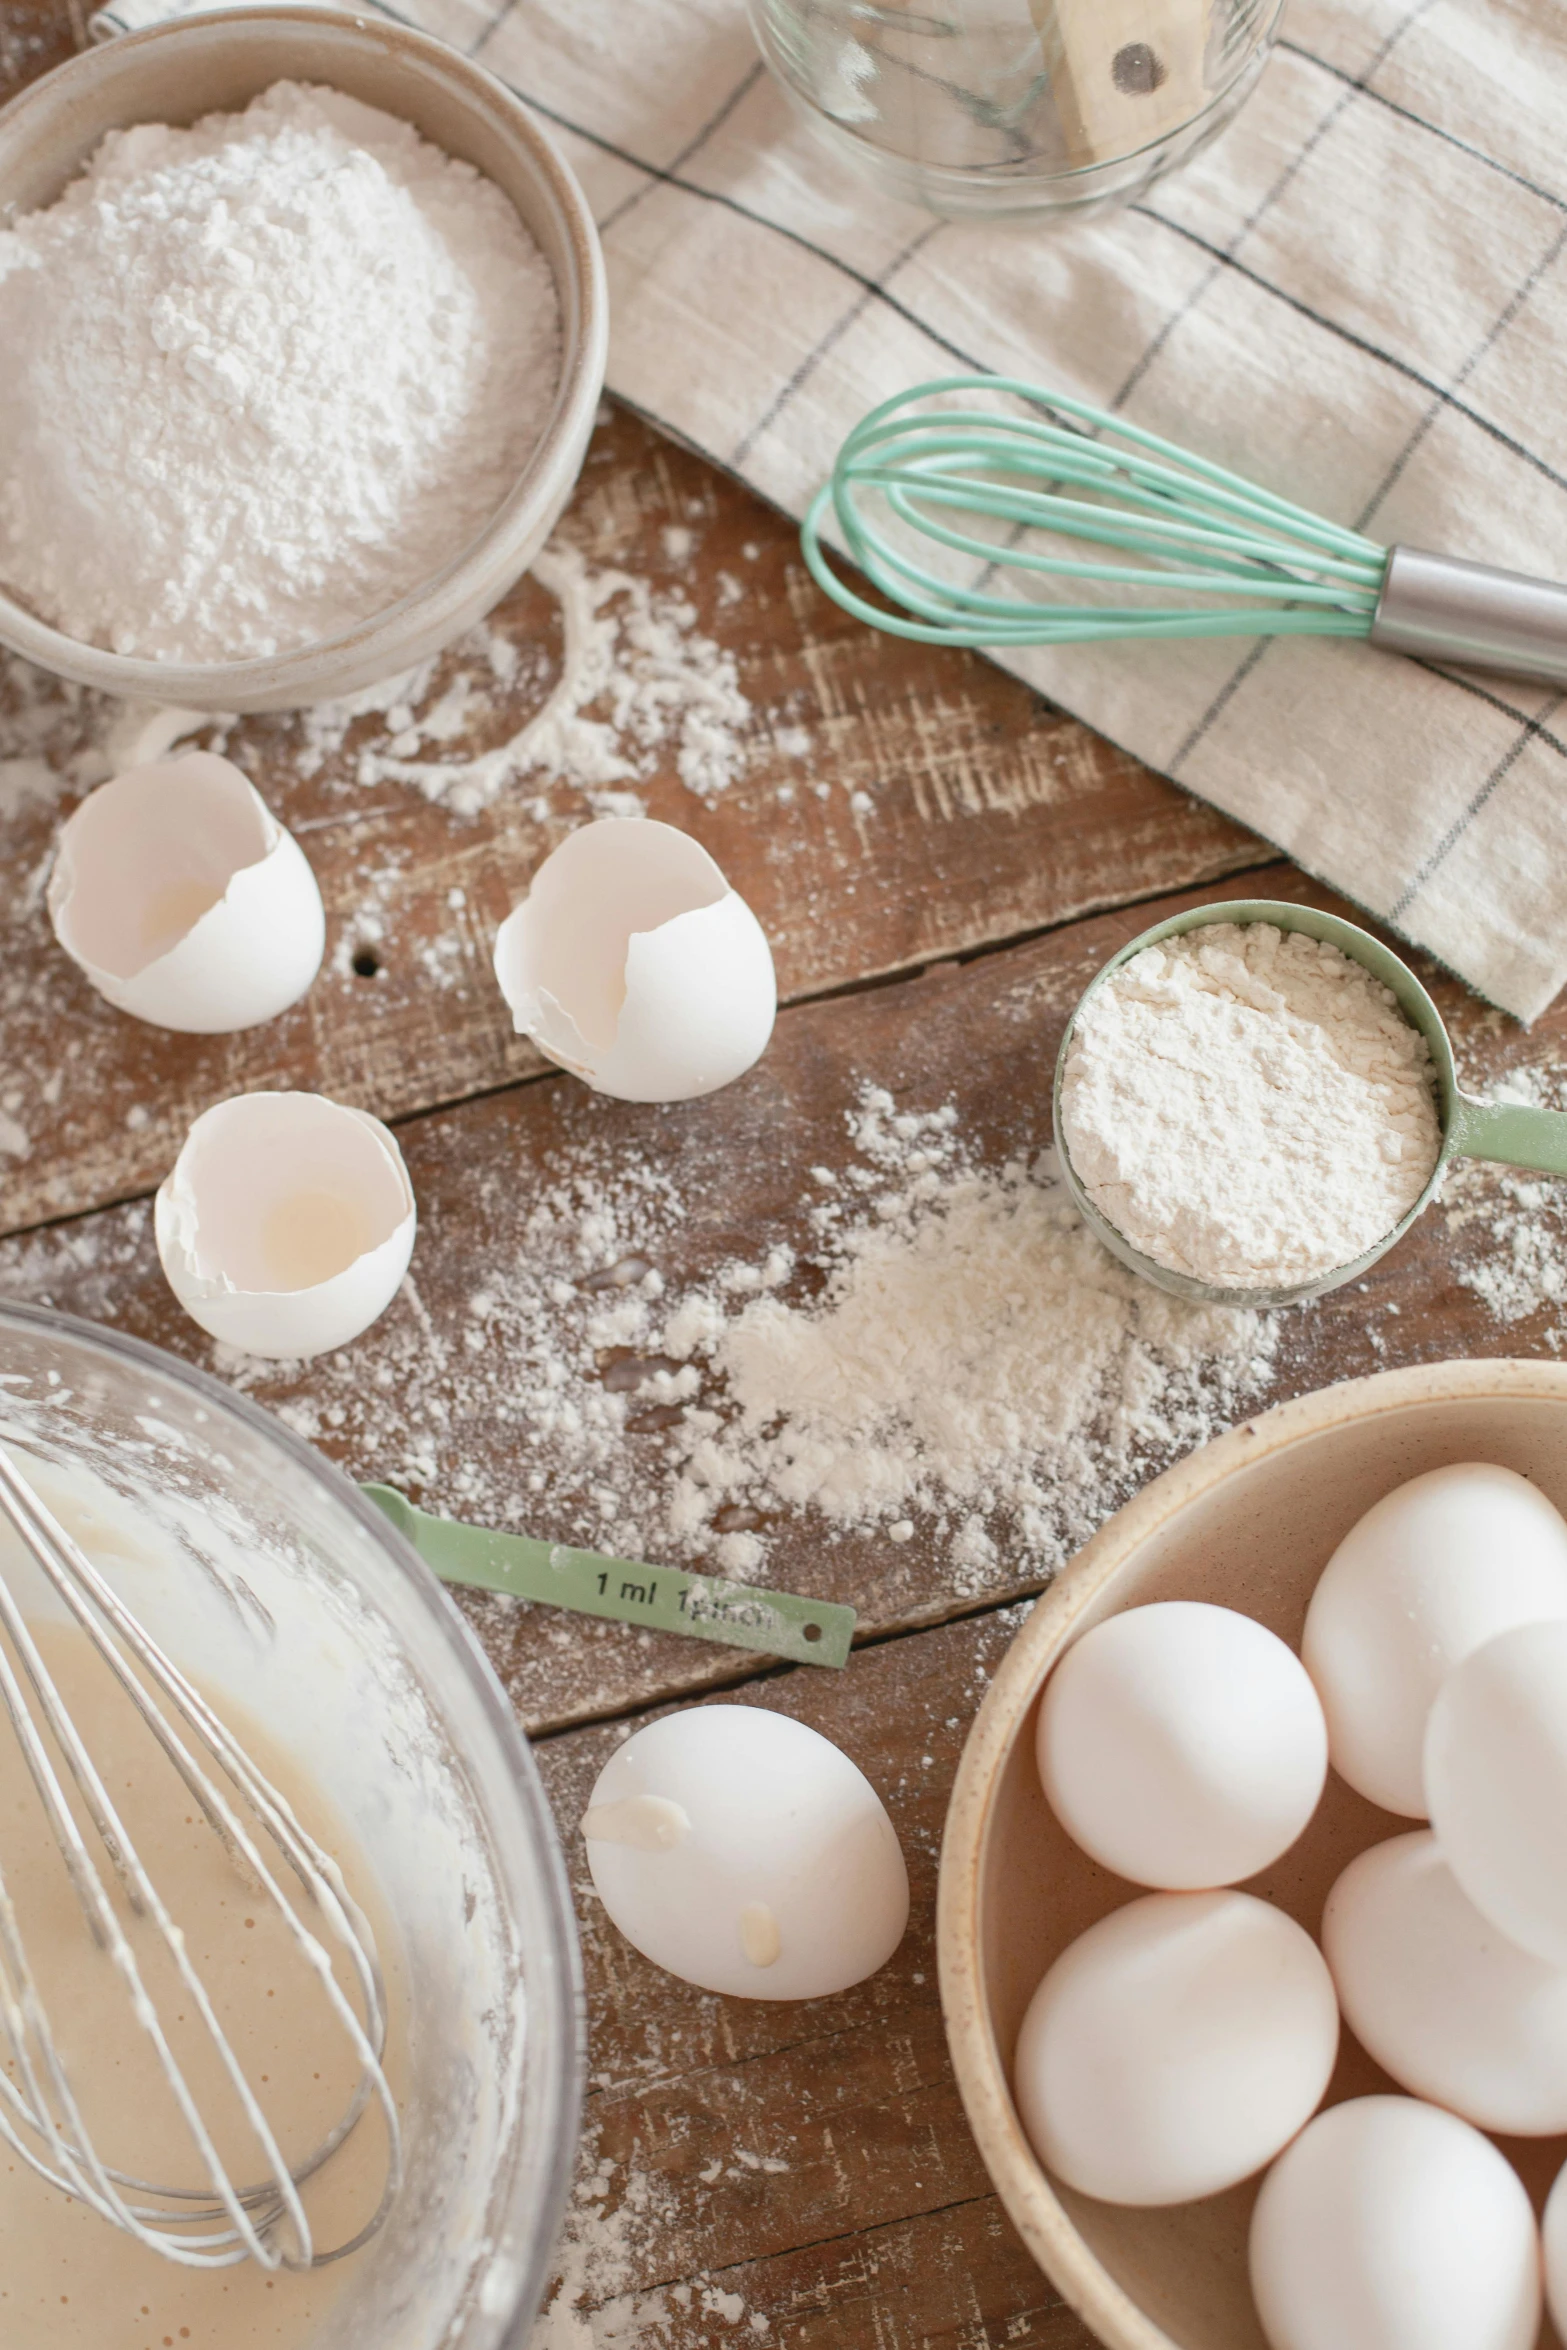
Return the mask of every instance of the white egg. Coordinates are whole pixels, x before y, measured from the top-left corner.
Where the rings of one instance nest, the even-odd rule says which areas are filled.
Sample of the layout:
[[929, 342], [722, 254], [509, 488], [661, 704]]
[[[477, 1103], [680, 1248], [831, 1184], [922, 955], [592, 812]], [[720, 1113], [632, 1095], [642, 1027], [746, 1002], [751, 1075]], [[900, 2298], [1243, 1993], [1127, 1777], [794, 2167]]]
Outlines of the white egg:
[[1069, 1647], [1045, 1685], [1037, 1724], [1036, 1755], [1047, 1800], [1074, 1841], [1100, 1864], [1137, 1883], [1169, 1889], [1209, 1889], [1248, 1877], [1275, 1860], [1301, 1834], [1317, 1805], [1327, 1771], [1327, 1736], [1320, 1703], [1300, 1660], [1266, 1627], [1230, 1609], [1199, 1603], [1165, 1602], [1135, 1608], [1098, 1624]]
[[215, 754], [196, 752], [134, 768], [93, 791], [62, 828], [47, 904], [57, 939], [97, 990], [116, 1007], [163, 1028], [195, 1033], [227, 1032], [268, 1021], [306, 993], [321, 963], [326, 928], [319, 889], [303, 853], [236, 766]]
[[702, 846], [678, 829], [647, 819], [603, 819], [573, 831], [536, 871], [528, 894], [502, 924], [495, 946], [495, 974], [515, 1022], [548, 1056], [601, 1092], [632, 1101], [677, 1101], [706, 1094], [734, 1080], [757, 1060], [772, 1034], [777, 990], [768, 943], [755, 917]]
[[1556, 1968], [1567, 1964], [1567, 1622], [1523, 1625], [1485, 1644], [1448, 1675], [1432, 1708], [1425, 1741], [1425, 1787], [1431, 1823], [1449, 1866], [1472, 1903], [1507, 1936]]
[[874, 1788], [845, 1754], [819, 1733], [788, 1717], [758, 1706], [696, 1706], [653, 1722], [627, 1740], [601, 1771], [582, 1824], [594, 1884], [613, 1923], [639, 1951], [668, 1972], [703, 1989], [756, 1999], [807, 2000], [841, 1991], [884, 1966], [902, 1939], [910, 1908], [907, 1874], [894, 1828]]
[[1567, 2130], [1567, 1972], [1544, 1963], [1504, 1937], [1466, 1898], [1430, 1831], [1420, 1831], [1375, 1845], [1348, 1866], [1330, 1893], [1323, 1917], [1322, 1942], [1346, 2020], [1368, 2052], [1404, 2089], [1452, 2110], [1482, 2129], [1514, 2135], [1550, 2135]]
[[1338, 2105], [1317, 2117], [1279, 2159], [1262, 2185], [1250, 2227], [1250, 2275], [1259, 2315], [1271, 2350], [1534, 2350], [1541, 2305], [1539, 2242], [1529, 2199], [1517, 2175], [1497, 2149], [1466, 2122], [1429, 2104], [1397, 2096], [1371, 2096]]
[[246, 1352], [269, 1358], [311, 1357], [345, 1344], [372, 1323], [392, 1300], [408, 1267], [417, 1225], [414, 1195], [398, 1145], [386, 1126], [362, 1111], [307, 1093], [257, 1092], [220, 1103], [196, 1120], [155, 1204], [156, 1239], [165, 1274], [182, 1307], [212, 1336]]
[[1432, 1471], [1393, 1490], [1361, 1518], [1336, 1549], [1312, 1595], [1301, 1652], [1325, 1708], [1332, 1766], [1356, 1791], [1389, 1812], [1423, 1818], [1422, 1746], [1427, 1716], [1445, 1672], [1475, 1649], [1514, 1625], [1567, 1616], [1567, 1524], [1535, 1486], [1509, 1469], [1469, 1462]]
[[1542, 2218], [1546, 2297], [1551, 2319], [1558, 2335], [1567, 2341], [1567, 2167], [1557, 2175], [1546, 2202]]
[[1013, 2066], [1019, 2116], [1041, 2161], [1068, 2185], [1106, 2201], [1139, 2206], [1170, 2205], [1214, 2194], [1260, 2170], [1304, 2124], [1324, 2095], [1338, 2048], [1338, 2009], [1326, 1964], [1308, 1934], [1281, 1910], [1241, 1892], [1150, 1894], [1108, 1915], [1073, 1942], [1046, 1974], [1026, 2011]]

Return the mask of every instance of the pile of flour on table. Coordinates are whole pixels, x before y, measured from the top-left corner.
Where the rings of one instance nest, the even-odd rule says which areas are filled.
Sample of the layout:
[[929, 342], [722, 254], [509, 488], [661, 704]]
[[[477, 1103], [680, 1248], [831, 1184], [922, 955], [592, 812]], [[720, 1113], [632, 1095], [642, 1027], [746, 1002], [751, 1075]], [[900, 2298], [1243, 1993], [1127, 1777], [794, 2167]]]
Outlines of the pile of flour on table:
[[214, 115], [187, 129], [151, 123], [108, 135], [59, 201], [0, 232], [0, 580], [56, 628], [124, 655], [197, 662], [264, 656], [334, 633], [383, 609], [457, 555], [498, 506], [544, 427], [560, 372], [560, 313], [551, 270], [499, 189], [392, 117], [333, 90], [280, 82], [239, 114]]
[[1136, 1248], [1163, 1265], [1215, 1286], [1255, 1289], [1293, 1286], [1351, 1262], [1391, 1230], [1418, 1198], [1435, 1168], [1441, 1141], [1428, 1048], [1386, 987], [1328, 943], [1260, 923], [1208, 925], [1143, 950], [1090, 996], [1076, 1017], [1062, 1093], [1063, 1130], [1073, 1167], [1097, 1207]]
[[[729, 1220], [724, 1173], [692, 1152], [644, 1151], [596, 1102], [586, 1100], [554, 1139], [545, 1186], [530, 1198], [510, 1160], [462, 1175], [461, 1228], [447, 1227], [448, 1278], [473, 1277], [464, 1328], [442, 1338], [408, 1293], [377, 1328], [373, 1373], [360, 1347], [318, 1359], [308, 1389], [277, 1385], [276, 1365], [224, 1357], [225, 1374], [274, 1405], [297, 1431], [340, 1452], [351, 1429], [355, 1474], [382, 1476], [478, 1523], [520, 1527], [625, 1557], [689, 1561], [740, 1580], [785, 1580], [789, 1534], [807, 1512], [811, 1544], [879, 1532], [896, 1546], [921, 1539], [930, 1586], [964, 1598], [1054, 1571], [1148, 1475], [1228, 1427], [1267, 1392], [1275, 1369], [1277, 1318], [1175, 1299], [1116, 1264], [1082, 1223], [1055, 1171], [1054, 1154], [992, 1156], [950, 1105], [918, 1109], [867, 1082], [844, 1107], [848, 1163], [800, 1169], [802, 1192], [738, 1254], [681, 1277], [694, 1234]], [[0, 1287], [37, 1296], [54, 1242], [34, 1254], [15, 1243], [0, 1251]]]

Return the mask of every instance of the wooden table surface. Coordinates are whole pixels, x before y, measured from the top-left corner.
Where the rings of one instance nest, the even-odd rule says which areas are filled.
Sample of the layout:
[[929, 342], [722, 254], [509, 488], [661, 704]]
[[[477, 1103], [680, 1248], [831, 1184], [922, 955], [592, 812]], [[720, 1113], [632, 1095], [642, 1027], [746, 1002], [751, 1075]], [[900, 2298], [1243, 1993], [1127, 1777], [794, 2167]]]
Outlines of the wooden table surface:
[[[157, 1269], [146, 1202], [200, 1108], [248, 1086], [315, 1087], [395, 1122], [421, 1199], [412, 1288], [354, 1349], [297, 1372], [243, 1374], [251, 1393], [299, 1416], [352, 1474], [399, 1473], [434, 1499], [515, 1492], [528, 1435], [506, 1411], [504, 1358], [464, 1370], [461, 1411], [438, 1409], [442, 1363], [464, 1361], [473, 1291], [518, 1242], [533, 1203], [573, 1151], [705, 1175], [659, 1261], [671, 1278], [694, 1279], [789, 1220], [810, 1167], [843, 1165], [845, 1107], [866, 1075], [928, 1108], [951, 1100], [992, 1157], [1048, 1140], [1048, 1072], [1074, 996], [1110, 950], [1175, 904], [1217, 894], [1332, 899], [1297, 869], [978, 659], [897, 645], [848, 621], [807, 580], [791, 528], [718, 473], [618, 410], [605, 413], [563, 535], [590, 558], [688, 595], [752, 704], [743, 773], [709, 805], [684, 788], [668, 758], [638, 787], [648, 809], [704, 840], [774, 941], [784, 1008], [765, 1062], [726, 1093], [670, 1112], [599, 1102], [553, 1073], [511, 1033], [487, 966], [492, 929], [584, 802], [563, 785], [461, 817], [407, 789], [356, 790], [347, 752], [308, 773], [292, 721], [252, 720], [230, 737], [274, 808], [305, 839], [329, 908], [328, 962], [305, 1004], [259, 1032], [213, 1040], [165, 1035], [111, 1012], [53, 946], [41, 908], [42, 872], [72, 791], [0, 790], [0, 1115], [0, 1292], [53, 1300], [211, 1365], [210, 1345], [174, 1306]], [[561, 2289], [539, 2347], [777, 2343], [798, 2350], [1076, 2350], [1089, 2339], [1014, 2238], [969, 2140], [944, 2047], [931, 1939], [942, 1810], [969, 1720], [1040, 1576], [1003, 1560], [957, 1591], [932, 1543], [850, 1535], [828, 1546], [804, 1517], [773, 1528], [769, 1579], [859, 1607], [863, 1642], [845, 1674], [760, 1669], [743, 1654], [485, 1599], [466, 1610], [536, 1742], [577, 1888], [591, 2012], [590, 2096]], [[649, 1709], [723, 1685], [807, 1720], [844, 1745], [887, 1797], [911, 1864], [915, 1913], [904, 1947], [882, 1974], [839, 1999], [797, 2006], [712, 1999], [660, 1976], [609, 1929], [588, 1887], [574, 1824], [604, 1756]], [[1508, 1177], [1480, 1171], [1366, 1282], [1286, 1317], [1264, 1402], [1403, 1360], [1555, 1351], [1557, 1212]], [[1559, 1011], [1526, 1033], [1422, 966], [1452, 1024], [1467, 1080], [1553, 1082], [1567, 1027]], [[0, 667], [0, 786], [23, 735], [59, 767], [104, 721], [101, 708]], [[64, 0], [0, 0], [0, 87], [9, 92], [80, 45], [80, 14]], [[535, 653], [497, 714], [509, 731], [539, 703], [559, 662], [558, 616], [542, 588], [524, 582], [500, 621]], [[582, 1496], [548, 1495], [560, 1533]]]

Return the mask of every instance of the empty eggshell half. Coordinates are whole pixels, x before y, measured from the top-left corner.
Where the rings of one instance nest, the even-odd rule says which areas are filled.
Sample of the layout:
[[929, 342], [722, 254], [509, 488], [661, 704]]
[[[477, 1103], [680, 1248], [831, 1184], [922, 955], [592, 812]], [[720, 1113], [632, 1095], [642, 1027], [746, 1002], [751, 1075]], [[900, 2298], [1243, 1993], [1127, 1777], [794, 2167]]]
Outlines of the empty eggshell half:
[[309, 1093], [257, 1092], [221, 1103], [198, 1118], [156, 1200], [155, 1225], [159, 1255], [171, 1287], [185, 1310], [210, 1335], [248, 1353], [269, 1358], [307, 1358], [338, 1348], [367, 1328], [392, 1301], [409, 1263], [416, 1227], [415, 1198], [397, 1142], [384, 1125], [364, 1112]]
[[527, 896], [502, 924], [495, 946], [495, 972], [517, 1028], [551, 1058], [600, 1092], [631, 1101], [677, 1101], [704, 1095], [734, 1080], [757, 1060], [770, 1038], [776, 1011], [776, 983], [768, 943], [755, 917], [702, 846], [676, 829], [651, 819], [598, 820], [571, 833], [537, 870]]
[[104, 998], [122, 1010], [166, 1029], [197, 1033], [236, 1031], [271, 1019], [306, 993], [320, 966], [326, 933], [317, 881], [303, 853], [236, 766], [216, 754], [196, 752], [131, 768], [91, 793], [64, 826], [48, 891], [48, 909], [60, 944]]

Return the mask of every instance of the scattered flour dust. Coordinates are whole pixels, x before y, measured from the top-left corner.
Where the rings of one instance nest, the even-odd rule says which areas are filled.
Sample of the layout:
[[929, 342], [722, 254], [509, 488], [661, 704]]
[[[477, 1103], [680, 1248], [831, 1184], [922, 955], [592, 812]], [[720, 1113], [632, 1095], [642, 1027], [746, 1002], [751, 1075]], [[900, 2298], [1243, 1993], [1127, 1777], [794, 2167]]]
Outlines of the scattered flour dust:
[[736, 1305], [721, 1289], [685, 1299], [665, 1321], [657, 1344], [674, 1359], [697, 1358], [723, 1383], [724, 1406], [687, 1412], [688, 1451], [671, 1510], [677, 1535], [702, 1534], [718, 1509], [812, 1507], [836, 1525], [905, 1534], [916, 1516], [941, 1524], [957, 1589], [983, 1587], [1003, 1542], [1013, 1560], [1051, 1566], [1093, 1528], [1103, 1481], [1123, 1478], [1139, 1451], [1185, 1449], [1213, 1430], [1264, 1377], [1272, 1332], [1254, 1317], [1190, 1309], [1122, 1272], [1084, 1229], [1047, 1157], [988, 1169], [963, 1148], [953, 1111], [900, 1115], [886, 1092], [867, 1090], [850, 1125], [874, 1192], [858, 1216], [831, 1196], [817, 1210], [826, 1285], [808, 1302], [789, 1297], [773, 1263], [761, 1267], [758, 1293]]
[[[1458, 1161], [1447, 1179], [1444, 1192], [1445, 1222], [1455, 1241], [1455, 1280], [1476, 1294], [1503, 1328], [1546, 1314], [1553, 1316], [1540, 1335], [1552, 1352], [1561, 1352], [1566, 1335], [1560, 1318], [1567, 1307], [1567, 1197], [1560, 1180], [1477, 1161]], [[1560, 1110], [1567, 1106], [1567, 1072], [1540, 1066], [1524, 1066], [1490, 1089], [1489, 1099]], [[1471, 1240], [1481, 1243], [1477, 1254], [1469, 1247]]]
[[[528, 2350], [657, 2350], [677, 2337], [684, 2350], [775, 2344], [777, 2338], [764, 2312], [748, 2310], [744, 2296], [705, 2275], [649, 2290], [636, 2288], [635, 2281], [689, 2215], [672, 2184], [654, 2172], [625, 2171], [607, 2158], [595, 2160], [589, 2141], [555, 2255], [559, 2282], [529, 2339]], [[769, 2162], [770, 2171], [788, 2167]]]
[[152, 122], [109, 133], [59, 201], [0, 232], [0, 576], [68, 635], [148, 658], [197, 662], [263, 656], [328, 635], [384, 609], [456, 556], [497, 508], [545, 426], [559, 374], [559, 310], [552, 272], [502, 193], [479, 173], [425, 143], [409, 125], [339, 92], [280, 81], [241, 113], [209, 116], [187, 129]]
[[1437, 1161], [1441, 1140], [1428, 1047], [1385, 986], [1328, 942], [1262, 922], [1206, 926], [1147, 947], [1092, 993], [1076, 1018], [1062, 1094], [1063, 1125], [1073, 1167], [1100, 1212], [1143, 1254], [1194, 1279], [1238, 1289], [1287, 1288], [1350, 1263], [1394, 1228], [1423, 1192]]
[[[803, 1511], [829, 1536], [878, 1529], [893, 1543], [929, 1536], [942, 1588], [964, 1596], [1055, 1568], [1153, 1466], [1199, 1443], [1241, 1414], [1268, 1383], [1277, 1333], [1271, 1318], [1184, 1305], [1125, 1273], [1084, 1229], [1048, 1159], [990, 1166], [963, 1136], [954, 1111], [901, 1112], [887, 1092], [869, 1086], [846, 1112], [854, 1155], [844, 1172], [815, 1171], [802, 1235], [728, 1262], [699, 1284], [672, 1290], [656, 1262], [690, 1210], [668, 1173], [631, 1154], [572, 1147], [528, 1216], [515, 1252], [470, 1295], [462, 1360], [409, 1319], [378, 1341], [376, 1424], [364, 1433], [382, 1474], [417, 1484], [452, 1513], [535, 1527], [625, 1556], [697, 1560], [737, 1580], [760, 1579], [772, 1529]], [[311, 1399], [283, 1407], [307, 1435], [340, 1425], [363, 1370], [353, 1355], [322, 1360]], [[513, 1487], [465, 1457], [452, 1432], [483, 1423], [516, 1433], [495, 1450], [517, 1464]]]
[[732, 656], [698, 629], [696, 608], [687, 597], [619, 569], [593, 569], [579, 551], [559, 536], [533, 564], [533, 573], [561, 604], [564, 642], [563, 672], [543, 707], [512, 736], [479, 754], [443, 757], [441, 747], [468, 733], [496, 692], [514, 683], [521, 656], [512, 639], [484, 623], [458, 646], [459, 663], [432, 698], [435, 663], [344, 700], [303, 713], [302, 771], [309, 774], [342, 749], [356, 721], [374, 713], [387, 721], [384, 730], [356, 743], [356, 781], [366, 787], [405, 784], [460, 814], [474, 814], [523, 777], [544, 785], [561, 780], [584, 794], [594, 814], [641, 814], [634, 788], [671, 748], [680, 781], [696, 796], [711, 803], [744, 768], [741, 734], [752, 714]]
[[[0, 826], [52, 809], [66, 796], [80, 794], [141, 757], [155, 756], [174, 736], [166, 730], [204, 723], [197, 714], [124, 703], [46, 673], [8, 651], [0, 650]], [[137, 748], [151, 725], [152, 750]]]
[[[357, 694], [267, 722], [284, 731], [288, 762], [306, 778], [346, 752], [355, 787], [410, 786], [461, 815], [477, 812], [515, 783], [562, 784], [580, 794], [594, 814], [641, 814], [644, 806], [635, 790], [671, 752], [678, 779], [697, 797], [712, 802], [744, 771], [752, 706], [740, 687], [734, 657], [698, 628], [696, 607], [684, 596], [623, 570], [596, 568], [559, 535], [534, 563], [533, 572], [561, 604], [565, 650], [561, 675], [532, 719], [493, 748], [475, 754], [443, 756], [441, 748], [484, 726], [521, 678], [531, 652], [493, 623], [481, 623], [444, 656]], [[63, 682], [0, 650], [0, 822], [82, 792], [124, 769], [180, 749], [197, 733], [223, 750], [236, 720], [170, 705], [127, 703]], [[776, 744], [790, 757], [808, 756], [814, 740], [801, 728]]]

